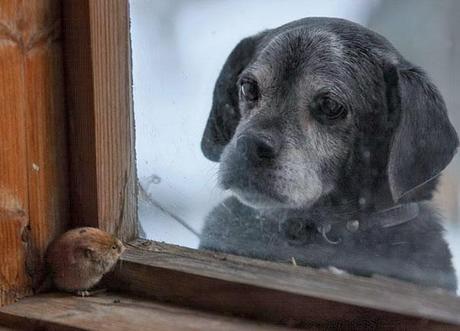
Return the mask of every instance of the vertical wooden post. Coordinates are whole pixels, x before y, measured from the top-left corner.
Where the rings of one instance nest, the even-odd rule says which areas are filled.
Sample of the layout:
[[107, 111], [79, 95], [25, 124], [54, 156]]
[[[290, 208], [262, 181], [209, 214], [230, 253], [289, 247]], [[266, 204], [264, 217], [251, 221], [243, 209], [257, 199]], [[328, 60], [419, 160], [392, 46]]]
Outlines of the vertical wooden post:
[[68, 170], [66, 132], [66, 121], [63, 94], [63, 75], [62, 54], [60, 40], [60, 2], [56, 0], [42, 0], [28, 1], [2, 0], [0, 4], [0, 201], [0, 305], [6, 304], [32, 292], [32, 286], [39, 280], [43, 256], [48, 243], [67, 226], [68, 208], [67, 178]]
[[66, 83], [66, 99], [69, 112], [70, 128], [69, 142], [71, 157], [71, 213], [73, 226], [95, 226], [115, 234], [124, 240], [134, 239], [137, 235], [137, 209], [132, 96], [131, 61], [129, 31], [129, 9], [127, 0], [67, 0], [63, 2], [65, 49], [64, 55]]

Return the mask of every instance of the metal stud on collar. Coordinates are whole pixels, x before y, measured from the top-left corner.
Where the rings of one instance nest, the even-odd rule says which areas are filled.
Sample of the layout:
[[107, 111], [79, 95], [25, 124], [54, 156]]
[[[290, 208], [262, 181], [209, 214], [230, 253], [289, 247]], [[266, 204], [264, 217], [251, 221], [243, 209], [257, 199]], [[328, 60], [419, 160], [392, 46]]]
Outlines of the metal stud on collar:
[[346, 223], [346, 228], [348, 231], [353, 233], [359, 230], [360, 224], [358, 220], [351, 220]]

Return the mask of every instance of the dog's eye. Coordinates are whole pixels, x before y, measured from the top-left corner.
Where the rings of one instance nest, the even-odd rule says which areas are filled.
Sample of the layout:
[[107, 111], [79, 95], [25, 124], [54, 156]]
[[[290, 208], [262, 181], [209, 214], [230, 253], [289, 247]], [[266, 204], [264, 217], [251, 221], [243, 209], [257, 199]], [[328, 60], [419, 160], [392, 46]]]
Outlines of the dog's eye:
[[248, 81], [244, 81], [241, 83], [240, 90], [241, 96], [244, 100], [248, 101], [253, 102], [257, 101], [259, 98], [259, 90], [257, 84], [254, 82]]
[[322, 114], [326, 115], [326, 117], [330, 120], [335, 120], [341, 118], [342, 118], [346, 115], [346, 111], [344, 107], [340, 104], [332, 99], [328, 97], [322, 97], [318, 102], [318, 107]]

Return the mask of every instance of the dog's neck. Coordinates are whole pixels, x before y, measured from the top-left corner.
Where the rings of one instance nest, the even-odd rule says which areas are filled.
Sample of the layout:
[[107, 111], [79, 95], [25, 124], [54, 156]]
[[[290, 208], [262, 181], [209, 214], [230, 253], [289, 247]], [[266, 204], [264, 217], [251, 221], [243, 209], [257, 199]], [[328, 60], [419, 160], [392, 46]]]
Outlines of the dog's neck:
[[297, 209], [271, 210], [266, 216], [277, 220], [288, 227], [286, 231], [290, 232], [306, 227], [313, 231], [321, 234], [324, 240], [330, 244], [337, 244], [340, 238], [340, 233], [350, 235], [368, 230], [372, 228], [381, 229], [393, 228], [413, 220], [419, 215], [419, 202], [431, 199], [438, 180], [437, 178], [421, 186], [398, 202], [394, 202], [385, 174], [368, 181], [369, 186], [365, 189], [357, 183], [348, 183], [342, 182], [335, 191], [322, 198], [307, 209]]
[[288, 219], [302, 219], [309, 223], [319, 226], [323, 224], [332, 224], [345, 223], [351, 220], [357, 220], [361, 222], [380, 222], [384, 228], [403, 223], [413, 218], [416, 209], [418, 212], [418, 202], [411, 201], [399, 203], [375, 205], [371, 208], [364, 205], [363, 201], [349, 200], [340, 199], [340, 201], [327, 199], [327, 201], [322, 200], [311, 207], [307, 209], [283, 209], [264, 211], [260, 213], [282, 221]]
[[[316, 202], [313, 206], [307, 209], [297, 209], [271, 210], [266, 216], [278, 220], [282, 227], [286, 227], [282, 232], [292, 235], [297, 231], [315, 232], [321, 234], [324, 241], [330, 244], [336, 244], [341, 240], [342, 234], [349, 236], [354, 234], [358, 234], [373, 228], [382, 230], [397, 227], [413, 220], [419, 215], [419, 201], [426, 200], [416, 198], [398, 203], [394, 203], [391, 197], [391, 194], [388, 189], [378, 191], [380, 195], [369, 195], [365, 198], [358, 194], [347, 200], [342, 197], [347, 195], [342, 192], [336, 192], [336, 194], [330, 194]], [[425, 197], [427, 193], [423, 193], [420, 197]]]
[[[312, 239], [312, 232], [321, 235], [323, 242], [334, 245], [339, 244], [344, 237], [348, 237], [374, 229], [381, 231], [389, 228], [393, 228], [407, 223], [415, 219], [419, 214], [419, 203], [415, 202], [410, 202], [392, 206], [392, 207], [372, 212], [363, 211], [332, 213], [324, 213], [324, 210], [314, 210], [297, 215], [291, 211], [278, 218], [281, 232], [289, 238], [304, 241], [306, 237]], [[314, 241], [316, 240], [305, 240], [307, 241]]]

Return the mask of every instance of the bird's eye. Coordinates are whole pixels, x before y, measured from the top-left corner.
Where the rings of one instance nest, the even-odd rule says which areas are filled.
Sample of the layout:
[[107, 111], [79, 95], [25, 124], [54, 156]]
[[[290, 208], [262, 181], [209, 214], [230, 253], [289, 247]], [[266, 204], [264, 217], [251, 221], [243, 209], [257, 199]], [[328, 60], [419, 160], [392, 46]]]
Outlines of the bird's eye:
[[241, 85], [240, 86], [240, 95], [242, 99], [246, 101], [253, 102], [257, 101], [259, 98], [259, 89], [255, 81], [244, 80], [246, 81], [242, 81]]
[[112, 248], [114, 250], [116, 250], [118, 247], [115, 245], [113, 245]]

